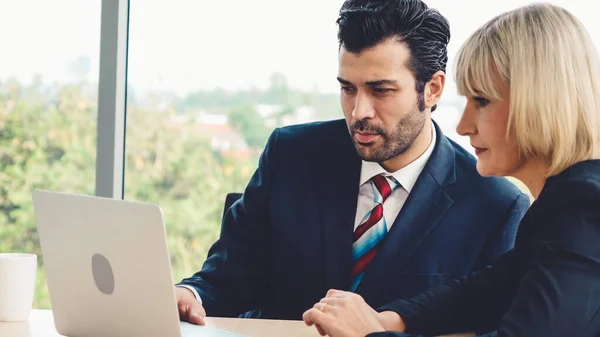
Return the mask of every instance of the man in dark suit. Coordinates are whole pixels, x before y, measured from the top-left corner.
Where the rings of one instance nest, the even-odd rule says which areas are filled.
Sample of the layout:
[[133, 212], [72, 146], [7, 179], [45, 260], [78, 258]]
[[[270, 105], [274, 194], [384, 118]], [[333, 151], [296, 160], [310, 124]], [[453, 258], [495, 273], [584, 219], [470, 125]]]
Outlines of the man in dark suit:
[[347, 0], [341, 9], [339, 20], [339, 82], [345, 119], [279, 128], [273, 132], [260, 159], [258, 168], [240, 199], [225, 214], [220, 238], [210, 249], [208, 258], [199, 272], [177, 284], [176, 291], [181, 319], [202, 325], [204, 315], [297, 319], [331, 288], [350, 290], [360, 294], [370, 306], [377, 307], [397, 298], [408, 297], [489, 264], [513, 246], [517, 224], [529, 205], [529, 198], [504, 178], [482, 178], [476, 170], [476, 161], [470, 154], [446, 137], [430, 117], [444, 89], [449, 29], [446, 18], [420, 1], [398, 0]]

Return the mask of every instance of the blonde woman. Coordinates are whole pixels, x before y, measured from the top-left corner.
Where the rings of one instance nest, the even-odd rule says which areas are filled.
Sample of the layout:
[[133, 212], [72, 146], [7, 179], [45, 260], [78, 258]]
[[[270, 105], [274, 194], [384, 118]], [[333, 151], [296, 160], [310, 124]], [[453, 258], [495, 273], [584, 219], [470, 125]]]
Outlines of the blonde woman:
[[[478, 156], [477, 169], [481, 175], [513, 176], [524, 182], [537, 199], [521, 221], [514, 249], [485, 269], [407, 300], [398, 300], [374, 311], [356, 294], [333, 290], [304, 315], [305, 323], [316, 326], [321, 333], [333, 336], [390, 336], [437, 335], [461, 332], [474, 332], [487, 336], [570, 337], [600, 336], [600, 160], [600, 59], [587, 32], [575, 17], [562, 8], [546, 4], [534, 4], [502, 14], [490, 21], [473, 34], [459, 51], [456, 74], [459, 93], [467, 97], [467, 104], [457, 129], [460, 134], [469, 136]], [[398, 332], [378, 332], [390, 329]]]

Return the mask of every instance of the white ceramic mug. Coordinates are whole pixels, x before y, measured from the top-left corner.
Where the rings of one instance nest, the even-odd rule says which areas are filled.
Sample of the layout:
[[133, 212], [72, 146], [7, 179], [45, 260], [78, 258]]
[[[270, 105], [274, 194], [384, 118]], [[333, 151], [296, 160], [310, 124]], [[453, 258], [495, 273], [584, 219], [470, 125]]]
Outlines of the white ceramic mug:
[[33, 254], [9, 253], [0, 253], [0, 320], [5, 322], [24, 321], [28, 320], [32, 308], [36, 282], [37, 266], [37, 256]]

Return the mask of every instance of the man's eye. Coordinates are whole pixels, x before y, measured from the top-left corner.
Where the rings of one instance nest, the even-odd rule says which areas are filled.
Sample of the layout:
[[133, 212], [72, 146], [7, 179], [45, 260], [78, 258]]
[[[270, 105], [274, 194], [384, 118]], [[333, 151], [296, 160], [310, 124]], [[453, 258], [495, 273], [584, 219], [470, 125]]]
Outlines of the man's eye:
[[373, 88], [373, 91], [380, 94], [391, 92], [394, 89], [384, 88]]

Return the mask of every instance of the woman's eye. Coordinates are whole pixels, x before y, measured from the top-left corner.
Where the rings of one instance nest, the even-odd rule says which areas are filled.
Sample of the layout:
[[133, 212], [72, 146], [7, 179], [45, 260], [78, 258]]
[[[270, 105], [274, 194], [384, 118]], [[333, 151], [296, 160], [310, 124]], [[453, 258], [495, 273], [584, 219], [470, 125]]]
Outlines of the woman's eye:
[[488, 99], [481, 97], [473, 97], [473, 99], [477, 104], [480, 108], [483, 107], [487, 106], [490, 102]]

